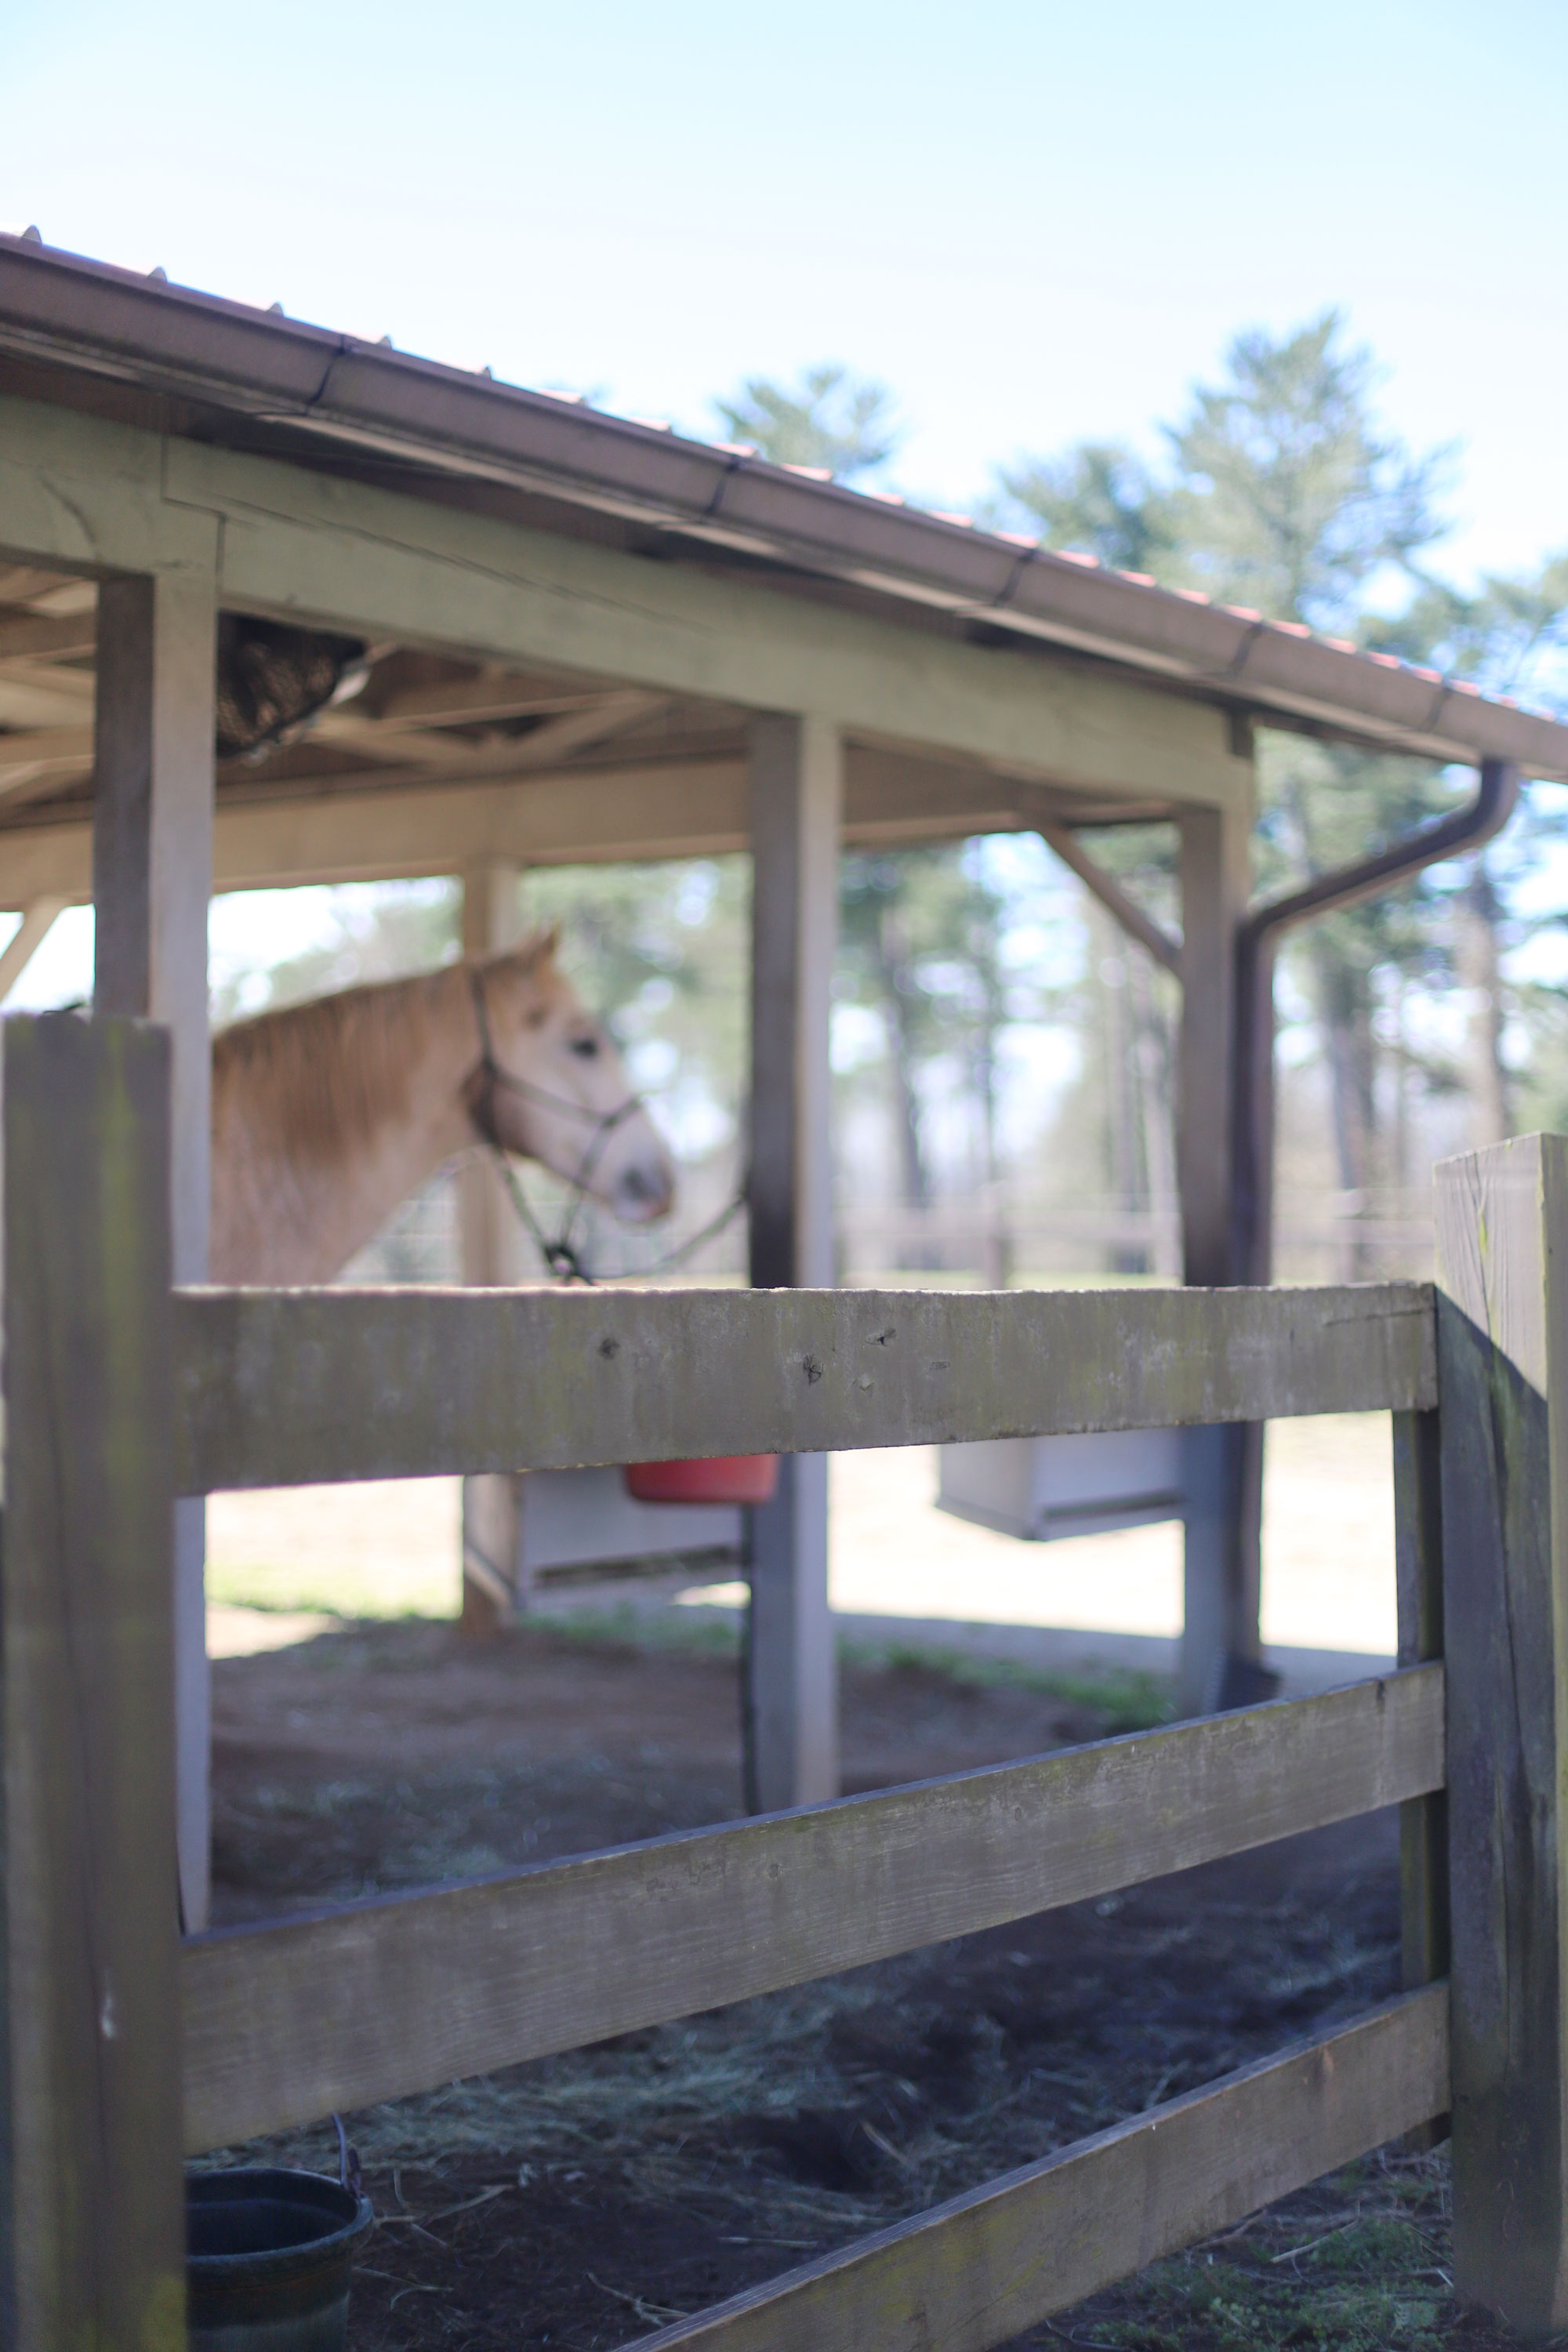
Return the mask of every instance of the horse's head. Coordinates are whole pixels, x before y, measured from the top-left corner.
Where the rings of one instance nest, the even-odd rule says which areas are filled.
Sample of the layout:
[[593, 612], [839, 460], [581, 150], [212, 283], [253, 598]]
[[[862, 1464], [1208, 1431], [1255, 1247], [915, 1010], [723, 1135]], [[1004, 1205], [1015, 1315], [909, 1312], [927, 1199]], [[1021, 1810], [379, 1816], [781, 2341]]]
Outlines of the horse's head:
[[510, 952], [468, 966], [474, 999], [479, 1059], [468, 1089], [470, 1112], [479, 1131], [508, 1151], [532, 1158], [612, 1209], [624, 1222], [644, 1224], [667, 1213], [674, 1198], [675, 1169], [669, 1151], [635, 1094], [619, 1055], [603, 1025], [586, 1011], [555, 962], [558, 932], [552, 928]]

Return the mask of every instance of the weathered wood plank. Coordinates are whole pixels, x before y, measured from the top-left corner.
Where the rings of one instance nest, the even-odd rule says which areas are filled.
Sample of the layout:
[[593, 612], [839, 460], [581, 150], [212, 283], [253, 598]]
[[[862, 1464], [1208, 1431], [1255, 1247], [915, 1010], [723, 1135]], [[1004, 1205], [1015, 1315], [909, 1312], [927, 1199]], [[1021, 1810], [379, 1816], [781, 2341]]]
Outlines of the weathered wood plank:
[[1007, 647], [955, 644], [845, 606], [825, 607], [733, 573], [721, 580], [687, 564], [650, 564], [637, 556], [280, 463], [174, 440], [166, 457], [172, 493], [224, 515], [225, 589], [237, 604], [337, 618], [368, 634], [464, 646], [505, 658], [537, 659], [663, 691], [697, 694], [761, 710], [816, 710], [851, 730], [1021, 766], [1024, 772], [1104, 789], [1117, 796], [1223, 802], [1247, 794], [1247, 778], [1231, 751], [1225, 714], [1203, 703]]
[[[1398, 1663], [1404, 1668], [1440, 1658], [1443, 1654], [1442, 1538], [1439, 1413], [1432, 1412], [1391, 1414], [1395, 1528]], [[1407, 1991], [1447, 1976], [1449, 1966], [1447, 1806], [1446, 1790], [1409, 1801], [1401, 1807], [1402, 1983]], [[1411, 2153], [1424, 2152], [1447, 2137], [1448, 2118], [1445, 2115], [1422, 2125], [1410, 2137]]]
[[669, 1838], [447, 1890], [353, 1906], [321, 1916], [195, 1940], [184, 1954], [186, 2145], [203, 2149], [637, 2029], [1092, 1896], [1429, 1791], [1444, 1778], [1442, 1667], [1428, 1666], [1331, 1693], [826, 1806]]
[[[772, 713], [753, 719], [750, 737], [751, 830], [753, 858], [749, 1271], [753, 1286], [829, 1286], [834, 1280], [831, 996], [837, 944], [844, 759], [839, 730], [815, 716]], [[763, 1811], [829, 1800], [840, 1793], [836, 1644], [828, 1592], [828, 1465], [818, 1455], [791, 1453], [782, 1461], [773, 1498], [747, 1513], [749, 1597], [742, 1681], [745, 1788], [748, 1811]]]
[[1446, 1989], [1436, 1986], [1391, 2001], [1339, 2032], [1303, 2042], [769, 2283], [706, 2313], [639, 2339], [627, 2352], [906, 2352], [910, 2347], [941, 2347], [941, 2352], [984, 2352], [1154, 2261], [1238, 2221], [1255, 2210], [1416, 2126], [1446, 2105], [1448, 2070]]
[[169, 1402], [168, 1043], [156, 1030], [58, 1015], [8, 1020], [3, 1026], [5, 1491], [3, 1675], [3, 1990], [6, 2063], [0, 2068], [0, 2337], [7, 2346], [137, 2347], [173, 2352], [184, 2346], [174, 1808], [172, 1439]]
[[1563, 1963], [1568, 1860], [1568, 1137], [1534, 1135], [1443, 1164], [1436, 1178], [1445, 1636], [1453, 1699], [1449, 1810], [1452, 1964], [1454, 2238], [1456, 2290], [1529, 2335], [1553, 2334], [1568, 2321], [1568, 1979]]
[[[690, 762], [633, 763], [628, 751], [612, 763], [600, 758], [592, 768], [531, 773], [524, 792], [512, 780], [424, 785], [413, 772], [387, 773], [349, 794], [317, 788], [313, 796], [252, 802], [219, 797], [214, 833], [215, 887], [218, 891], [429, 875], [489, 857], [515, 858], [530, 866], [611, 862], [743, 852], [747, 839], [745, 762], [734, 753]], [[1046, 788], [942, 761], [850, 745], [846, 753], [845, 845], [876, 846], [1032, 828]], [[58, 802], [25, 829], [8, 826], [0, 836], [0, 904], [16, 908], [51, 895], [71, 901], [90, 897], [90, 827], [65, 817]]]
[[[486, 1640], [514, 1621], [529, 1597], [523, 1543], [524, 1481], [512, 1471], [471, 1475], [462, 1484], [460, 1629], [468, 1639]], [[513, 1286], [518, 1280], [524, 1257], [523, 1234], [493, 1160], [489, 1152], [470, 1155], [457, 1171], [460, 1263], [464, 1284], [473, 1286]], [[463, 870], [461, 943], [464, 955], [487, 956], [516, 946], [523, 932], [521, 867], [512, 860], [489, 859], [470, 865]]]
[[[1442, 1658], [1444, 1648], [1439, 1414], [1435, 1412], [1392, 1414], [1399, 1665], [1404, 1668]], [[1446, 1793], [1411, 1801], [1402, 1811], [1403, 1974], [1406, 1990], [1448, 1973]]]
[[[1236, 935], [1250, 894], [1251, 795], [1229, 808], [1184, 810], [1178, 831], [1182, 921], [1181, 1001], [1175, 1141], [1182, 1219], [1183, 1280], [1191, 1286], [1224, 1286], [1236, 1280], [1231, 1247], [1234, 1140], [1233, 1125]], [[1184, 1611], [1177, 1691], [1182, 1714], [1202, 1715], [1219, 1704], [1232, 1654], [1258, 1655], [1257, 1558], [1240, 1542], [1244, 1439], [1236, 1427], [1194, 1427], [1183, 1440]], [[1244, 1695], [1256, 1700], [1266, 1693], [1256, 1687]]]
[[[207, 1273], [210, 1195], [211, 1061], [207, 999], [207, 925], [212, 871], [216, 609], [216, 548], [210, 563], [103, 583], [99, 596], [94, 803], [95, 1012], [153, 1019], [170, 1027], [173, 1051], [170, 1172], [174, 1273], [179, 1282], [201, 1282]], [[205, 1926], [209, 1900], [211, 1705], [205, 1640], [204, 1505], [190, 1497], [178, 1506], [175, 1524], [176, 1699], [181, 1889], [185, 1923]]]
[[0, 542], [49, 562], [142, 571], [184, 561], [190, 541], [222, 530], [225, 604], [498, 658], [558, 664], [600, 677], [768, 709], [818, 709], [853, 729], [970, 755], [1122, 797], [1224, 802], [1245, 791], [1222, 711], [1192, 698], [1009, 647], [966, 645], [845, 608], [811, 603], [734, 573], [724, 579], [387, 489], [7, 396], [0, 399]]
[[68, 904], [60, 896], [47, 895], [34, 899], [25, 907], [18, 928], [0, 952], [0, 1003], [9, 994]]
[[978, 1294], [855, 1291], [447, 1290], [188, 1291], [175, 1295], [178, 1470], [182, 1492], [758, 1452], [817, 1452], [1064, 1432], [1207, 1423], [1335, 1411], [1425, 1409], [1436, 1402], [1432, 1290], [1421, 1284], [1319, 1289]]

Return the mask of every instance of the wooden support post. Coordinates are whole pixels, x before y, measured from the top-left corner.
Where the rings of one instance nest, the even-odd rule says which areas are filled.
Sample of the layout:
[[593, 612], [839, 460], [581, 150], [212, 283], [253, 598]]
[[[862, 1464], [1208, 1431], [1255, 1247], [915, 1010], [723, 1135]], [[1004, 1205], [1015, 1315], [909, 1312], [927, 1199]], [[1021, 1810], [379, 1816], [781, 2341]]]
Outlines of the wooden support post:
[[[95, 1013], [153, 1017], [173, 1033], [171, 1197], [174, 1279], [186, 1285], [205, 1279], [210, 1212], [210, 1048], [207, 994], [207, 929], [212, 868], [216, 608], [215, 569], [106, 580], [99, 593], [94, 789]], [[210, 1877], [210, 1688], [205, 1643], [204, 1503], [196, 1498], [177, 1505], [175, 1588], [180, 1883], [184, 1923], [193, 1931], [206, 1922]]]
[[[527, 1603], [521, 1548], [522, 1478], [518, 1475], [493, 1473], [468, 1476], [463, 1482], [461, 1631], [468, 1638], [487, 1640], [513, 1621]], [[463, 1282], [480, 1286], [508, 1286], [524, 1278], [515, 1215], [489, 1154], [475, 1154], [460, 1168], [458, 1181]], [[515, 945], [521, 936], [521, 869], [510, 860], [489, 860], [464, 872], [461, 944], [467, 955], [485, 955]]]
[[1533, 1135], [1444, 1163], [1436, 1173], [1443, 1605], [1447, 1706], [1455, 2291], [1531, 2336], [1553, 2334], [1568, 2324], [1568, 1138]]
[[[1440, 1475], [1440, 1421], [1436, 1411], [1392, 1413], [1399, 1666], [1413, 1666], [1442, 1658], [1444, 1643], [1442, 1525]], [[1447, 1791], [1408, 1801], [1401, 1806], [1402, 1976], [1407, 1991], [1447, 1976], [1449, 1962]], [[1415, 2150], [1428, 2148], [1448, 2135], [1447, 2117], [1412, 2135]]]
[[[1179, 1052], [1177, 1158], [1183, 1225], [1183, 1280], [1193, 1286], [1223, 1286], [1237, 1279], [1231, 1259], [1235, 940], [1248, 890], [1250, 812], [1195, 807], [1180, 818], [1183, 1006]], [[1185, 1605], [1178, 1692], [1181, 1712], [1195, 1714], [1269, 1696], [1274, 1683], [1262, 1667], [1259, 1631], [1262, 1426], [1190, 1430], [1184, 1441]]]
[[[834, 1284], [829, 1042], [832, 979], [837, 934], [837, 861], [842, 804], [842, 747], [836, 727], [817, 717], [767, 715], [752, 719], [750, 743], [751, 824], [754, 866], [750, 1213], [750, 1280], [757, 1287], [829, 1287]], [[839, 1794], [835, 1647], [827, 1586], [827, 1456], [784, 1456], [775, 1499], [750, 1514], [750, 1594], [744, 1675], [747, 1801], [753, 1811], [826, 1801]]]
[[182, 2352], [185, 2341], [173, 1691], [173, 1394], [168, 1205], [169, 1041], [149, 1027], [57, 1015], [7, 1020], [3, 1035], [4, 1612], [0, 1691], [4, 1732], [0, 1985], [5, 2009], [0, 2084], [0, 2338], [8, 2346], [131, 2347]]

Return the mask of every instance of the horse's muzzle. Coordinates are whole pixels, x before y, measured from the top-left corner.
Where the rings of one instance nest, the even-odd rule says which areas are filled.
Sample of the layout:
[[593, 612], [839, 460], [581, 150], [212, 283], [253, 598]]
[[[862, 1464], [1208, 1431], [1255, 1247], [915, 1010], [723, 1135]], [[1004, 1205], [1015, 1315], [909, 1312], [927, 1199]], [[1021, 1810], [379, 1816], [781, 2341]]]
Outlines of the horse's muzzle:
[[627, 1223], [651, 1223], [668, 1213], [674, 1198], [673, 1172], [662, 1160], [649, 1159], [632, 1160], [617, 1173], [613, 1189], [613, 1206], [617, 1216]]

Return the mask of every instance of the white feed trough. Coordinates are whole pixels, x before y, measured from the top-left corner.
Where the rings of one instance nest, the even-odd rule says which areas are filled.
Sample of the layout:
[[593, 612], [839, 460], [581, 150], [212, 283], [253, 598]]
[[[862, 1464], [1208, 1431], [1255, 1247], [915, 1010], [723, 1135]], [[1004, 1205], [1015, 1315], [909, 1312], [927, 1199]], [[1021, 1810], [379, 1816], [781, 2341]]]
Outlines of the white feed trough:
[[1027, 1540], [1046, 1541], [1179, 1518], [1184, 1514], [1181, 1431], [1163, 1429], [943, 1444], [940, 1449], [939, 1508], [961, 1517]]

